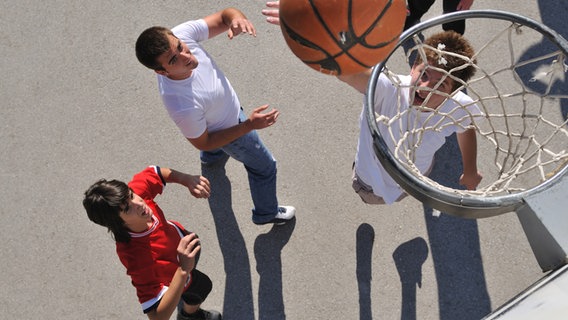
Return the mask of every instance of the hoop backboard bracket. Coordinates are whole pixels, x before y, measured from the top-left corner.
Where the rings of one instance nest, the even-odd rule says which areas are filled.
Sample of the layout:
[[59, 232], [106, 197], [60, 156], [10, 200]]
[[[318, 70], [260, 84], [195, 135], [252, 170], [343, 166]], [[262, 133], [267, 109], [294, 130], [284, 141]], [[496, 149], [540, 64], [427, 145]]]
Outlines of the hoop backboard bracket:
[[543, 271], [549, 271], [568, 263], [568, 199], [566, 190], [568, 190], [568, 175], [563, 175], [557, 183], [552, 185], [537, 192], [526, 195], [524, 199], [525, 204], [517, 209], [516, 212], [534, 254], [539, 264]]
[[568, 314], [568, 291], [565, 289], [568, 288], [568, 264], [551, 272], [490, 314], [481, 320], [518, 320], [541, 319], [565, 319], [566, 314]]

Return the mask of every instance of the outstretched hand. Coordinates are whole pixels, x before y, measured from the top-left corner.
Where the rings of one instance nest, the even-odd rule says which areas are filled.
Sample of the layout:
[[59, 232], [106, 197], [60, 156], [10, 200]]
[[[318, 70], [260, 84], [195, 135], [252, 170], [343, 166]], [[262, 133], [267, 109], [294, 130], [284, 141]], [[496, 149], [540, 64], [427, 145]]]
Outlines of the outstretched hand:
[[178, 244], [177, 250], [180, 266], [184, 271], [189, 273], [195, 268], [196, 262], [196, 258], [201, 248], [199, 239], [195, 233], [192, 233], [182, 238]]
[[267, 16], [266, 21], [272, 24], [276, 25], [280, 25], [279, 14], [279, 1], [268, 1], [270, 2], [266, 2], [266, 6], [271, 9], [263, 9], [262, 12], [263, 15]]
[[231, 23], [227, 32], [228, 38], [232, 39], [236, 36], [243, 33], [247, 33], [251, 35], [256, 36], [256, 30], [252, 23], [247, 19], [243, 17], [237, 17], [231, 21]]
[[253, 110], [247, 121], [248, 121], [252, 129], [256, 130], [261, 129], [268, 127], [272, 125], [276, 122], [279, 115], [279, 111], [277, 109], [273, 109], [266, 113], [261, 113], [266, 110], [270, 106], [267, 104], [257, 108]]

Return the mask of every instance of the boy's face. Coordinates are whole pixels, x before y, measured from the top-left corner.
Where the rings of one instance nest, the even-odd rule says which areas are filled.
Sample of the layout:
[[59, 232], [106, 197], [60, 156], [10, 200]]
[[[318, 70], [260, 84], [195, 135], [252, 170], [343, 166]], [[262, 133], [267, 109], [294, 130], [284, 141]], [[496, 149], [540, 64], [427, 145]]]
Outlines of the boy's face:
[[[436, 109], [446, 100], [446, 96], [440, 94], [435, 91], [442, 92], [449, 95], [452, 90], [452, 79], [448, 77], [442, 82], [439, 81], [444, 77], [444, 73], [425, 67], [424, 63], [412, 66], [411, 73], [411, 86], [415, 86], [416, 90], [410, 90], [410, 94], [409, 101], [412, 106], [421, 106]], [[422, 90], [418, 87], [436, 88], [436, 91]]]
[[155, 72], [168, 77], [174, 80], [180, 80], [188, 78], [197, 66], [198, 62], [194, 55], [190, 51], [186, 44], [174, 36], [172, 35], [168, 35], [168, 40], [170, 45], [170, 49], [158, 57], [157, 62], [166, 70], [158, 70]]
[[137, 232], [146, 228], [148, 222], [152, 221], [152, 217], [153, 213], [150, 207], [147, 206], [147, 205], [141, 197], [131, 191], [130, 192], [130, 197], [126, 205], [120, 213], [120, 216], [130, 230]]

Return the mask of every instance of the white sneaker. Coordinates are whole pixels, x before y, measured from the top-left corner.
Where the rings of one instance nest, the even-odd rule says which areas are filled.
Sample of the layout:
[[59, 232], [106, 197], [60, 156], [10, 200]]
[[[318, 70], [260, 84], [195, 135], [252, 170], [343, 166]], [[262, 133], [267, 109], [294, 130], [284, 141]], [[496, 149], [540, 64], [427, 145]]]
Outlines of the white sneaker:
[[258, 225], [270, 224], [270, 223], [278, 225], [281, 225], [295, 218], [295, 214], [296, 210], [294, 207], [290, 206], [278, 206], [278, 211], [274, 218], [266, 222], [262, 223], [255, 223]]

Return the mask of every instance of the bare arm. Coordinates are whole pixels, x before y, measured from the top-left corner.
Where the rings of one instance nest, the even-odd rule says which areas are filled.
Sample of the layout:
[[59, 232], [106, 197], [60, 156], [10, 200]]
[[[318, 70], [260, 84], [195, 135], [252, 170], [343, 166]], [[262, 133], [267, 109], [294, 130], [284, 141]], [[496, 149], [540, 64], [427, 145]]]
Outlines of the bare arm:
[[338, 79], [346, 83], [361, 93], [365, 94], [367, 89], [368, 83], [373, 69], [368, 69], [360, 73], [349, 75], [343, 75], [337, 76]]
[[161, 299], [157, 308], [150, 311], [147, 315], [150, 320], [169, 320], [171, 316], [176, 309], [191, 271], [192, 271], [195, 266], [195, 259], [201, 248], [199, 240], [196, 235], [192, 233], [181, 239], [177, 247], [178, 257], [180, 264], [175, 273], [166, 292]]
[[262, 129], [272, 125], [275, 123], [278, 117], [279, 113], [277, 109], [273, 109], [266, 113], [261, 113], [268, 108], [268, 104], [263, 106], [256, 108], [251, 114], [247, 120], [235, 126], [214, 132], [208, 132], [207, 130], [200, 136], [198, 138], [188, 139], [197, 149], [205, 151], [219, 148], [254, 130]]
[[210, 183], [207, 178], [199, 175], [192, 175], [177, 171], [172, 169], [160, 167], [161, 174], [164, 179], [167, 183], [175, 183], [180, 184], [188, 188], [190, 192], [194, 197], [199, 198], [208, 198], [210, 194]]
[[225, 9], [205, 17], [204, 19], [209, 29], [209, 38], [212, 38], [228, 30], [228, 36], [231, 40], [233, 37], [242, 33], [248, 33], [251, 35], [256, 36], [256, 31], [253, 25], [240, 10], [233, 8], [227, 8]]
[[463, 173], [460, 178], [460, 184], [464, 186], [469, 190], [475, 190], [482, 178], [482, 175], [478, 172], [477, 165], [477, 146], [476, 133], [475, 129], [469, 129], [465, 131], [457, 134], [457, 139], [462, 156], [463, 168]]

